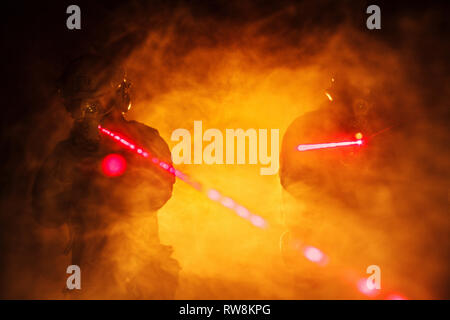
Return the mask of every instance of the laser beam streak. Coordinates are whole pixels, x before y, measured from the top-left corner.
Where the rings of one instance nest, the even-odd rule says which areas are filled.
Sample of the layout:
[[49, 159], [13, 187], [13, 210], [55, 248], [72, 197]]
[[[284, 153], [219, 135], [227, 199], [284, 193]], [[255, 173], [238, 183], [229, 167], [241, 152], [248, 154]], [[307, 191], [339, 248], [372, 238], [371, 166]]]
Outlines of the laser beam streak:
[[363, 140], [359, 139], [355, 141], [337, 142], [331, 143], [311, 144], [306, 144], [298, 145], [297, 148], [298, 151], [305, 151], [317, 149], [332, 148], [348, 146], [355, 145], [361, 145], [363, 144]]

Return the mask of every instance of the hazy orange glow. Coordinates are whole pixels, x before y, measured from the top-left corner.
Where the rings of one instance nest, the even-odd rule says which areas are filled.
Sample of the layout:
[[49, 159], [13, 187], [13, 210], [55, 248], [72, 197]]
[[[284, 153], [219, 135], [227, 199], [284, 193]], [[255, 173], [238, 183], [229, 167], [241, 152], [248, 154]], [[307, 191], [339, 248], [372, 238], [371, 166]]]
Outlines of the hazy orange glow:
[[[342, 190], [357, 191], [350, 204], [330, 198], [319, 190], [314, 195], [306, 186], [301, 199], [296, 199], [282, 190], [279, 175], [261, 175], [259, 165], [182, 164], [175, 168], [206, 188], [203, 193], [180, 181], [175, 182], [172, 198], [157, 213], [161, 243], [174, 247], [174, 257], [182, 265], [176, 299], [348, 299], [385, 298], [387, 292], [394, 292], [388, 298], [416, 297], [426, 299], [436, 296], [436, 284], [448, 271], [444, 256], [435, 255], [428, 257], [430, 245], [434, 240], [433, 231], [448, 228], [448, 218], [442, 218], [442, 205], [426, 195], [444, 187], [424, 174], [419, 186], [429, 193], [415, 193], [418, 206], [410, 205], [408, 195], [419, 185], [410, 180], [410, 174], [418, 171], [407, 155], [382, 160], [374, 149], [370, 168], [363, 172], [368, 178], [365, 184], [358, 181], [360, 171], [353, 170], [351, 178], [336, 173]], [[369, 36], [343, 26], [331, 33], [303, 32], [303, 39], [309, 51], [263, 32], [267, 24], [289, 14], [288, 10], [235, 29], [228, 25], [219, 26], [208, 20], [201, 25], [201, 30], [212, 30], [218, 34], [214, 41], [207, 41], [197, 34], [188, 35], [189, 41], [181, 42], [174, 30], [176, 24], [191, 26], [199, 24], [190, 13], [180, 9], [170, 18], [167, 28], [151, 30], [143, 44], [133, 50], [126, 60], [127, 77], [133, 84], [133, 106], [126, 115], [126, 119], [139, 121], [157, 129], [171, 149], [177, 144], [169, 139], [175, 129], [184, 128], [193, 133], [193, 122], [201, 119], [205, 128], [215, 128], [223, 132], [227, 129], [279, 129], [280, 141], [290, 124], [299, 116], [327, 105], [335, 106], [338, 102], [338, 95], [327, 93], [331, 80], [335, 83], [347, 78], [355, 100], [360, 92], [375, 92], [375, 104], [392, 113], [392, 118], [400, 107], [413, 113], [418, 125], [433, 131], [432, 126], [422, 122], [420, 108], [423, 102], [410, 87], [410, 80], [404, 71], [411, 65], [403, 56]], [[129, 275], [146, 268], [141, 258], [153, 252], [147, 236], [154, 222], [142, 208], [132, 207], [132, 218], [120, 222], [110, 231], [113, 236], [122, 232], [127, 235], [108, 244], [105, 252], [118, 263], [114, 274], [124, 293]], [[308, 230], [302, 239], [297, 239], [301, 244], [296, 264], [290, 265], [284, 261], [279, 248], [280, 236], [286, 231], [287, 211], [306, 212], [299, 222]], [[412, 148], [404, 144], [394, 146], [401, 150], [424, 153], [434, 158], [438, 166], [445, 167], [449, 162], [442, 150], [429, 149], [427, 137], [419, 136]], [[366, 267], [373, 264], [381, 267], [383, 289], [379, 295], [365, 287]], [[69, 232], [65, 227], [58, 230], [38, 231], [43, 243], [51, 243], [59, 253], [64, 251], [61, 239], [67, 239]], [[56, 295], [44, 284], [32, 294], [39, 298]], [[334, 167], [323, 167], [311, 160], [308, 165], [325, 173], [333, 171]], [[64, 270], [71, 257], [61, 256], [56, 263]], [[350, 270], [358, 275], [348, 279], [340, 270]], [[146, 192], [126, 195], [146, 200]], [[355, 138], [362, 143], [363, 133], [357, 132]], [[326, 142], [343, 142], [330, 137]], [[363, 149], [371, 149], [364, 139]], [[85, 298], [98, 298], [97, 292]], [[32, 280], [23, 278], [23, 286]], [[147, 285], [151, 287], [153, 279], [149, 278]], [[386, 148], [392, 147], [386, 138]], [[385, 286], [396, 291], [384, 291]], [[365, 138], [371, 134], [363, 131]], [[376, 137], [388, 137], [387, 133]]]

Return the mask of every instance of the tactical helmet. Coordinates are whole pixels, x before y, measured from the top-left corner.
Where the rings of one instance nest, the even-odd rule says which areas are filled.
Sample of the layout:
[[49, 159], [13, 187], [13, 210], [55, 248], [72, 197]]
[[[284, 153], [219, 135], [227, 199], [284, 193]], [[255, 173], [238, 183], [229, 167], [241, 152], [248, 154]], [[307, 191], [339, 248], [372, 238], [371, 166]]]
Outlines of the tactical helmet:
[[369, 89], [351, 83], [350, 79], [343, 75], [340, 75], [338, 79], [335, 75], [332, 79], [330, 87], [326, 91], [327, 95], [330, 95], [332, 102], [336, 107], [340, 107], [341, 111], [350, 113], [354, 119], [354, 126], [360, 129], [367, 129], [370, 125], [369, 121], [373, 116], [374, 109], [373, 97]]
[[104, 57], [93, 55], [85, 55], [71, 62], [65, 70], [59, 80], [59, 92], [64, 101], [64, 105], [74, 118], [83, 118], [87, 114], [91, 114], [104, 115], [110, 112], [115, 108], [124, 113], [128, 111], [131, 105], [130, 92], [131, 83], [129, 82], [123, 69]]

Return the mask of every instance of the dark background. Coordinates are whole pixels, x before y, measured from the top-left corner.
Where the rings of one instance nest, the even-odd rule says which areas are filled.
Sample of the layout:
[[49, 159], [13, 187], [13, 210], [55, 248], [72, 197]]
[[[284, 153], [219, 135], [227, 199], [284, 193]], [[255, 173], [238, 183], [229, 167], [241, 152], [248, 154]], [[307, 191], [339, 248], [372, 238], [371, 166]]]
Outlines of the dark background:
[[[67, 63], [81, 54], [91, 49], [102, 50], [114, 34], [122, 32], [130, 20], [141, 26], [130, 32], [118, 58], [126, 56], [127, 52], [140, 43], [144, 38], [148, 29], [161, 27], [174, 9], [181, 6], [189, 8], [197, 19], [212, 19], [238, 28], [284, 7], [293, 5], [301, 8], [291, 20], [280, 21], [267, 33], [276, 33], [278, 27], [301, 31], [318, 29], [325, 34], [332, 31], [345, 21], [352, 23], [358, 28], [365, 29], [366, 14], [365, 10], [369, 4], [379, 4], [382, 14], [382, 29], [372, 32], [371, 36], [399, 50], [406, 47], [417, 63], [411, 69], [411, 80], [418, 87], [422, 88], [422, 99], [427, 102], [427, 118], [437, 126], [448, 127], [449, 115], [449, 90], [448, 71], [449, 45], [448, 22], [449, 6], [447, 1], [305, 1], [299, 2], [281, 1], [77, 1], [2, 1], [1, 6], [2, 41], [1, 56], [2, 60], [1, 131], [1, 182], [0, 253], [4, 262], [11, 255], [29, 252], [19, 236], [27, 233], [20, 221], [20, 216], [28, 214], [26, 207], [29, 189], [34, 177], [34, 172], [26, 162], [30, 161], [30, 152], [24, 150], [36, 117], [55, 118], [55, 132], [61, 114], [48, 107], [48, 102], [55, 93], [56, 80]], [[181, 25], [176, 27], [181, 40], [189, 43], [170, 48], [177, 54], [184, 54], [176, 50], [189, 50], [197, 45], [196, 41], [182, 36], [189, 33], [201, 33], [207, 45], [227, 40], [214, 33], [214, 30], [187, 30]], [[428, 11], [435, 18], [427, 24], [419, 25], [409, 34], [402, 33], [396, 22], [402, 17], [420, 17]], [[81, 7], [82, 30], [68, 30], [66, 26], [66, 7], [74, 3]], [[34, 146], [31, 156], [36, 153], [36, 159], [42, 159], [47, 149], [46, 138], [44, 134], [39, 144]], [[0, 284], [0, 297], [8, 298], [7, 287]], [[5, 264], [0, 263], [0, 275], [2, 282], [7, 274], [3, 269]], [[448, 298], [448, 289], [443, 286], [441, 295]], [[448, 150], [448, 143], [440, 147]], [[141, 12], [152, 12], [148, 16]]]

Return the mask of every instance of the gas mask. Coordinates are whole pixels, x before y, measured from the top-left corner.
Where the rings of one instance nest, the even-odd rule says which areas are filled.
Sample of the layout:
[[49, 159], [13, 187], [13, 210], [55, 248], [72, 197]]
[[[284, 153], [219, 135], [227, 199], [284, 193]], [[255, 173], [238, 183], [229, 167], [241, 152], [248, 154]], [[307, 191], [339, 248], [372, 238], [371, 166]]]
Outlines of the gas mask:
[[132, 84], [124, 78], [122, 82], [115, 86], [115, 90], [109, 90], [103, 94], [76, 100], [71, 103], [75, 104], [71, 106], [71, 114], [75, 121], [72, 132], [72, 136], [76, 142], [82, 143], [92, 150], [98, 143], [100, 139], [98, 130], [98, 126], [103, 118], [115, 110], [119, 111], [123, 114], [127, 112], [131, 107], [131, 102], [129, 90]]
[[130, 91], [131, 84], [126, 78], [124, 70], [116, 63], [110, 59], [94, 55], [87, 55], [79, 58], [71, 62], [66, 68], [59, 80], [59, 92], [66, 108], [74, 120], [74, 124], [71, 135], [73, 141], [78, 145], [86, 146], [87, 149], [94, 149], [98, 144], [100, 137], [99, 138], [98, 126], [104, 117], [113, 112], [117, 112], [126, 113], [131, 106]]

